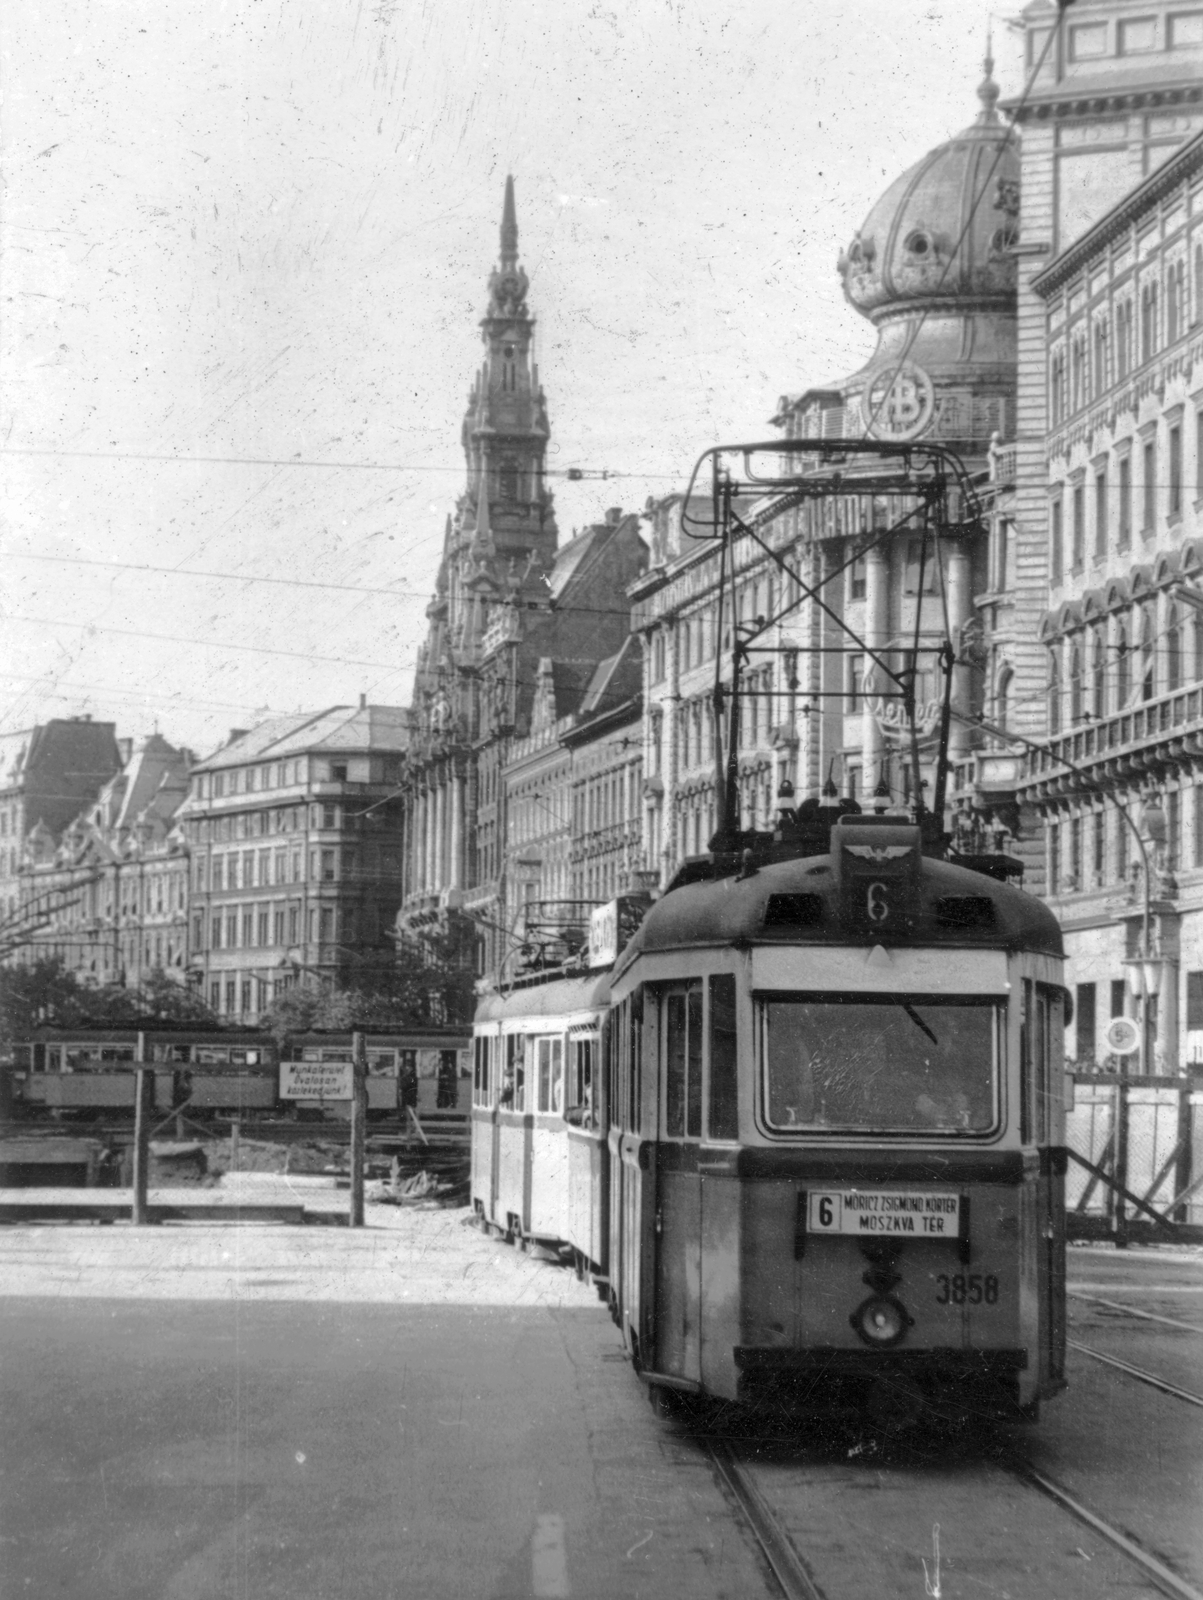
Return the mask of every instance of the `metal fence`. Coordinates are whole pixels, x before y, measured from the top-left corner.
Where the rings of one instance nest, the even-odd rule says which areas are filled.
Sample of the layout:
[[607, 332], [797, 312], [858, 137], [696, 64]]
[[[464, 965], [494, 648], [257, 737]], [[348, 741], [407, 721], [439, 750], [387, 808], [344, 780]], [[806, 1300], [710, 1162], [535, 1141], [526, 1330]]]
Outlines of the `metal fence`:
[[1073, 1078], [1073, 1106], [1067, 1112], [1068, 1171], [1065, 1179], [1069, 1238], [1073, 1239], [1112, 1239], [1115, 1243], [1173, 1241], [1203, 1243], [1203, 1081], [1077, 1073]]

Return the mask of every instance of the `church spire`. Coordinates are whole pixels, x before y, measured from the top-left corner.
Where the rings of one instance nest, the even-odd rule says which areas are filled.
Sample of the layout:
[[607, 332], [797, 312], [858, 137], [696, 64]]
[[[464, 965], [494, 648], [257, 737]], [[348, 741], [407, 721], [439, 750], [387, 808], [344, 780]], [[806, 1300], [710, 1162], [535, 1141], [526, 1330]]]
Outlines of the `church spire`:
[[518, 258], [518, 235], [513, 176], [507, 176], [505, 188], [503, 214], [500, 231], [500, 263], [503, 271], [516, 267]]

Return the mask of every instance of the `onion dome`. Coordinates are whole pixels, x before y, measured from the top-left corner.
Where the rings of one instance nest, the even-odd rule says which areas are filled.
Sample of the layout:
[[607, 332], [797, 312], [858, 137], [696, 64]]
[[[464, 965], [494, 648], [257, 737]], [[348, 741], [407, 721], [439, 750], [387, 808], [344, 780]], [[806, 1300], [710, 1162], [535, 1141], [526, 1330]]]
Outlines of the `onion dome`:
[[1016, 284], [1016, 263], [1010, 251], [1016, 240], [1020, 162], [1018, 141], [995, 109], [1000, 92], [992, 77], [993, 61], [987, 55], [984, 79], [977, 92], [983, 108], [973, 124], [914, 164], [887, 189], [837, 263], [847, 300], [861, 313], [875, 321], [921, 308], [966, 309], [966, 301], [981, 310], [1012, 308]]

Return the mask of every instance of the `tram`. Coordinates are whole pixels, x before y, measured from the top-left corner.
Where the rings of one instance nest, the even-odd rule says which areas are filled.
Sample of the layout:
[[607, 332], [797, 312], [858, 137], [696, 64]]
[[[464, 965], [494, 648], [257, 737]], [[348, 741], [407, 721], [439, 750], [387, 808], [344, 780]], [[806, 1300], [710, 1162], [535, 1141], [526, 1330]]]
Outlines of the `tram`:
[[659, 1404], [674, 1392], [797, 1408], [1038, 1414], [1039, 1403], [1065, 1386], [1062, 942], [1058, 922], [1041, 902], [976, 870], [922, 855], [920, 827], [897, 817], [846, 815], [835, 822], [825, 854], [709, 872], [671, 888], [652, 909], [612, 972], [607, 1070], [611, 1304], [628, 1352]]
[[605, 1256], [608, 1243], [606, 1131], [600, 1065], [603, 1024], [608, 1011], [608, 971], [536, 976], [505, 994], [495, 993], [481, 1001], [474, 1026], [471, 1201], [478, 1223], [508, 1240], [570, 1258], [580, 1274], [591, 1273], [605, 1288]]

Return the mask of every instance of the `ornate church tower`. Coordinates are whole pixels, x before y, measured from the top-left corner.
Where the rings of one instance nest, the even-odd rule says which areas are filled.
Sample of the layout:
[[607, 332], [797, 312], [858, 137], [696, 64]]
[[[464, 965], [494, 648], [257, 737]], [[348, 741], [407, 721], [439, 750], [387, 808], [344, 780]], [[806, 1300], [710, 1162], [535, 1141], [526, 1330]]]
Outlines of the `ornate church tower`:
[[[552, 496], [545, 484], [545, 459], [550, 433], [545, 402], [533, 356], [535, 321], [527, 306], [528, 277], [519, 261], [514, 183], [506, 178], [498, 262], [490, 274], [488, 307], [480, 325], [485, 355], [473, 385], [462, 428], [467, 483], [447, 524], [434, 597], [427, 609], [429, 629], [418, 655], [414, 686], [409, 777], [407, 889], [399, 930], [410, 933], [438, 925], [445, 930], [481, 874], [481, 858], [496, 847], [497, 824], [492, 769], [515, 718], [516, 652], [526, 606], [545, 606], [558, 543]], [[482, 783], [482, 759], [490, 770]]]
[[550, 494], [544, 484], [544, 460], [550, 432], [544, 397], [532, 357], [535, 322], [526, 305], [528, 278], [518, 259], [518, 236], [513, 179], [507, 176], [500, 234], [500, 259], [489, 280], [489, 305], [481, 324], [485, 356], [472, 391], [462, 433], [468, 476], [467, 490], [460, 503], [460, 523], [476, 565], [534, 560], [542, 569], [551, 565], [557, 538]]

